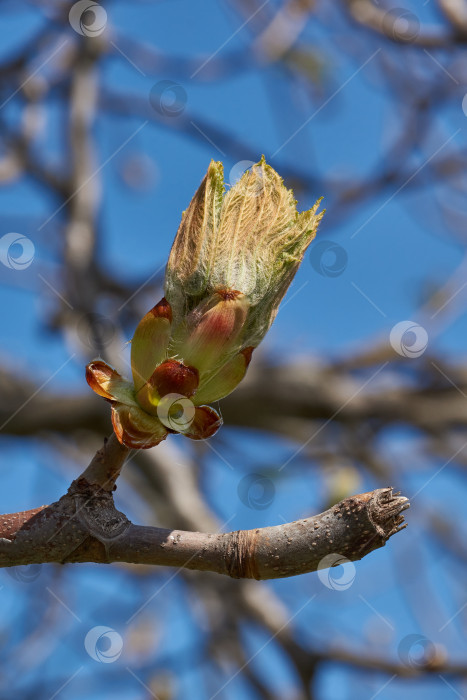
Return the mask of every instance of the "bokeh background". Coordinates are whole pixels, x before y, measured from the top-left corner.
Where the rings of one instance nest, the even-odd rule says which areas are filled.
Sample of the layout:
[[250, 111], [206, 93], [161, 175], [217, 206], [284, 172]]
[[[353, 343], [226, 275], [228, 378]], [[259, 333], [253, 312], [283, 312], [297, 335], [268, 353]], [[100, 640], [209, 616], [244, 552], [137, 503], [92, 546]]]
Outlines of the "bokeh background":
[[179, 220], [212, 159], [224, 161], [227, 188], [263, 154], [293, 189], [301, 211], [323, 195], [327, 214], [266, 340], [255, 353], [246, 381], [219, 406], [226, 424], [213, 440], [198, 445], [175, 435], [151, 451], [134, 453], [119, 482], [116, 505], [136, 523], [199, 530], [232, 530], [278, 524], [320, 512], [346, 496], [390, 484], [411, 498], [409, 527], [363, 561], [315, 574], [271, 582], [238, 581], [211, 574], [122, 565], [39, 565], [3, 570], [0, 575], [0, 698], [251, 699], [328, 700], [467, 697], [466, 497], [467, 441], [467, 260], [465, 252], [467, 225], [467, 4], [442, 0], [397, 4], [366, 0], [169, 0], [107, 3], [3, 0], [0, 19], [0, 270], [1, 300], [0, 509], [9, 513], [58, 500], [111, 431], [109, 409], [83, 381], [86, 361], [101, 356], [124, 372], [128, 365], [128, 342], [140, 317], [162, 296], [163, 269]]

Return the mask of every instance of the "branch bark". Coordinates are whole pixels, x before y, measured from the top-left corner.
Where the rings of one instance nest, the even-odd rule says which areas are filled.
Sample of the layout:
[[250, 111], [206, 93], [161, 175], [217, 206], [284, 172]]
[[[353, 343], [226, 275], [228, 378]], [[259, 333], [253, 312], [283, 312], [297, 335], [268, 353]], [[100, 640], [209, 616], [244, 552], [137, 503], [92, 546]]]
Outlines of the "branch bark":
[[84, 562], [110, 563], [121, 562], [178, 567], [219, 573], [235, 578], [272, 579], [292, 576], [339, 564], [346, 560], [359, 560], [375, 549], [382, 547], [391, 536], [405, 527], [402, 511], [409, 507], [408, 499], [393, 493], [392, 488], [385, 488], [347, 498], [321, 514], [283, 525], [224, 533], [203, 533], [134, 525], [115, 507], [112, 492], [128, 451], [112, 436], [98, 452], [82, 475], [72, 483], [67, 493], [55, 503], [28, 511], [0, 516], [0, 566], [4, 567], [36, 563], [55, 562], [61, 563]]

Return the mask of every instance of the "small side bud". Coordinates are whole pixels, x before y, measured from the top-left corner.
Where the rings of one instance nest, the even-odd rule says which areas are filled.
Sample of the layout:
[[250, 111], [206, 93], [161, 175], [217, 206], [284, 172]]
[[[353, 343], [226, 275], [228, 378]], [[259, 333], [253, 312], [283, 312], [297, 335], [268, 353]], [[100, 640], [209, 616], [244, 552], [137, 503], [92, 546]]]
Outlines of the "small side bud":
[[137, 394], [137, 401], [145, 410], [154, 415], [157, 415], [157, 407], [161, 399], [168, 394], [178, 394], [188, 398], [194, 394], [199, 384], [199, 375], [196, 368], [188, 366], [181, 362], [174, 360], [167, 360], [158, 366], [146, 384], [141, 388]]
[[196, 368], [188, 366], [181, 362], [174, 360], [168, 360], [156, 368], [148, 383], [152, 387], [153, 387], [159, 396], [162, 397], [170, 393], [178, 393], [187, 397], [193, 396], [199, 384], [199, 374]]
[[219, 429], [222, 425], [223, 422], [221, 416], [213, 409], [208, 406], [201, 406], [196, 408], [194, 418], [189, 427], [189, 429], [182, 434], [194, 440], [204, 440], [213, 436]]

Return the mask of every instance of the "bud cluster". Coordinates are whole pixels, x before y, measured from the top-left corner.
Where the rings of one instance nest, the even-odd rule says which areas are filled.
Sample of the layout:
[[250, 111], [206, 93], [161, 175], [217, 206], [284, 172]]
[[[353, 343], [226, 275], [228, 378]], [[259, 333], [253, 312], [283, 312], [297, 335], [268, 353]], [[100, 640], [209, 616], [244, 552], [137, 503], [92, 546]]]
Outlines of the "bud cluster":
[[[156, 445], [171, 432], [180, 432], [194, 440], [210, 438], [222, 424], [220, 414], [206, 404], [219, 400], [233, 391], [245, 375], [253, 352], [273, 322], [280, 303], [315, 233], [322, 214], [317, 214], [319, 200], [310, 211], [298, 213], [292, 195], [274, 170], [262, 158], [224, 197], [223, 164], [212, 162], [204, 179], [183, 217], [166, 268], [165, 297], [144, 316], [137, 327], [131, 344], [131, 366], [133, 382], [127, 381], [100, 359], [92, 362], [86, 368], [87, 381], [93, 390], [111, 402], [113, 429], [122, 444], [135, 448], [147, 448]], [[180, 420], [180, 409], [188, 404], [191, 408], [189, 420]]]

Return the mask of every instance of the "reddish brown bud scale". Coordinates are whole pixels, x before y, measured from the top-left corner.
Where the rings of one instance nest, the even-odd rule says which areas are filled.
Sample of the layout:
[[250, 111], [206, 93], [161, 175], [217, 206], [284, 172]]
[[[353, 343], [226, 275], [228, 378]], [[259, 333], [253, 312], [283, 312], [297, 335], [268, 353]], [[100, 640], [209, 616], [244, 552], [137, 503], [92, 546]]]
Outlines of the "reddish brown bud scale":
[[247, 368], [251, 362], [252, 354], [255, 348], [253, 346], [249, 346], [249, 347], [243, 349], [240, 353], [244, 355], [245, 358], [246, 366]]
[[217, 432], [222, 425], [223, 422], [221, 416], [213, 409], [208, 406], [201, 406], [196, 408], [194, 419], [190, 426], [189, 430], [183, 433], [189, 438], [195, 440], [202, 440], [210, 438]]
[[170, 305], [164, 296], [150, 311], [155, 318], [166, 318], [171, 324], [172, 320], [172, 310]]
[[112, 380], [122, 379], [119, 374], [104, 362], [100, 360], [89, 363], [86, 367], [86, 380], [88, 384], [93, 390], [94, 392], [108, 400], [112, 400], [114, 397], [107, 389]]
[[160, 443], [167, 435], [167, 430], [161, 424], [155, 425], [154, 419], [148, 426], [148, 420], [141, 411], [121, 404], [113, 403], [111, 418], [114, 431], [120, 443], [134, 449], [148, 449]]
[[176, 393], [188, 397], [192, 396], [198, 387], [199, 381], [199, 374], [196, 368], [188, 366], [183, 363], [172, 359], [164, 362], [157, 367], [149, 380], [148, 384], [155, 389], [159, 397], [163, 397], [171, 393]]

